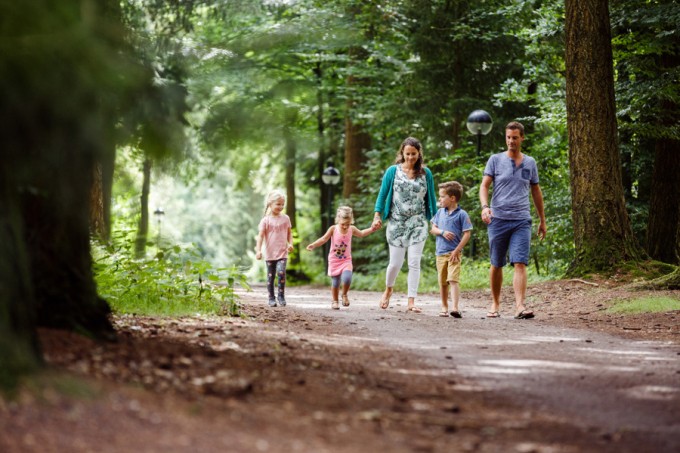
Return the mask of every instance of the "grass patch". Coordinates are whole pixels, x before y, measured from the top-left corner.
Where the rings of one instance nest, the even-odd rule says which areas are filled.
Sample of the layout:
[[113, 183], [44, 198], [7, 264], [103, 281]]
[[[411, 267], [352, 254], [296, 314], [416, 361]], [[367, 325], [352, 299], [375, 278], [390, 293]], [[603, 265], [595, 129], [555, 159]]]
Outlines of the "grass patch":
[[608, 312], [629, 314], [648, 313], [664, 312], [680, 310], [680, 299], [677, 299], [669, 297], [656, 297], [651, 296], [615, 302], [615, 304], [607, 310]]

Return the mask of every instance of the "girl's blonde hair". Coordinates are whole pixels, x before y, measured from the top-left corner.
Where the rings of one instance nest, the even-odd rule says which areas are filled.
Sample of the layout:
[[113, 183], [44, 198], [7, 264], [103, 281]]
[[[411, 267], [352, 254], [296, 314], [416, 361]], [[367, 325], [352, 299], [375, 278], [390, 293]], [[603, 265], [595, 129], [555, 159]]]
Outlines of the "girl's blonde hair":
[[264, 216], [268, 215], [271, 210], [271, 205], [280, 199], [283, 199], [285, 205], [286, 196], [279, 190], [273, 190], [269, 192], [265, 200], [265, 207]]
[[354, 220], [352, 207], [347, 206], [340, 206], [337, 210], [335, 220], [336, 224], [343, 220], [350, 220], [350, 224], [354, 224]]

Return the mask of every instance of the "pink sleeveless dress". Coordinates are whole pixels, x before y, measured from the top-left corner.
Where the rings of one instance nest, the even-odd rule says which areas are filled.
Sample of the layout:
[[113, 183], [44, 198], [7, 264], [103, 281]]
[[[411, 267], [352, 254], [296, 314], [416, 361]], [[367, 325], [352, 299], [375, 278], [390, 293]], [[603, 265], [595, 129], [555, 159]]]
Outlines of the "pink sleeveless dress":
[[351, 253], [352, 231], [351, 227], [346, 234], [341, 234], [339, 229], [336, 225], [331, 240], [330, 249], [328, 257], [328, 276], [337, 276], [346, 270], [353, 271]]

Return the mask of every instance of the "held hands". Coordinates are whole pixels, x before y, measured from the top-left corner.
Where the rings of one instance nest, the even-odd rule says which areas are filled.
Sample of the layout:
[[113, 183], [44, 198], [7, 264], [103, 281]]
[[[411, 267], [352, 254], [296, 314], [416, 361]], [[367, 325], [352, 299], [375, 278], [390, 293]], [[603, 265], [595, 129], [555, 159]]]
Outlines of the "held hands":
[[382, 227], [382, 221], [379, 214], [377, 214], [376, 216], [375, 214], [371, 227], [374, 232]]

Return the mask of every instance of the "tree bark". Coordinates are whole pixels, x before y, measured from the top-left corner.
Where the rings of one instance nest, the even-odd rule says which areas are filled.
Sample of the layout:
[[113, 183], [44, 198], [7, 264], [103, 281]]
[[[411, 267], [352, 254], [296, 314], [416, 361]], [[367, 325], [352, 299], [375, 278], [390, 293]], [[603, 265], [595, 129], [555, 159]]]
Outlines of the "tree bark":
[[571, 274], [581, 274], [593, 271], [609, 270], [621, 262], [641, 259], [643, 254], [633, 235], [624, 200], [620, 159], [618, 150], [610, 24], [607, 0], [565, 0], [566, 24], [566, 99], [568, 127], [575, 254], [570, 270]]
[[[140, 196], [140, 219], [138, 225], [138, 229], [135, 244], [135, 254], [137, 258], [141, 258], [145, 256], [148, 238], [149, 224], [149, 199], [150, 191], [151, 169], [152, 164], [150, 159], [148, 158], [144, 160], [142, 169], [143, 173], [142, 192]], [[157, 247], [161, 245], [158, 243]]]
[[655, 259], [667, 263], [680, 264], [680, 158], [680, 142], [672, 139], [658, 139], [656, 145], [655, 159], [652, 183], [652, 191], [649, 208], [649, 218], [647, 232], [647, 243], [649, 256]]
[[295, 183], [296, 164], [297, 144], [290, 129], [294, 127], [296, 113], [290, 110], [286, 115], [285, 121], [286, 121], [283, 132], [285, 145], [285, 174], [286, 196], [286, 211], [290, 218], [293, 234], [293, 239], [294, 249], [290, 256], [290, 267], [296, 270], [300, 263], [300, 256], [299, 241], [296, 241], [297, 227]]
[[344, 198], [348, 198], [352, 195], [360, 193], [358, 177], [365, 161], [365, 152], [371, 148], [371, 138], [369, 134], [363, 130], [361, 125], [354, 123], [353, 119], [348, 115], [345, 122], [345, 152], [343, 182], [343, 190], [342, 194]]
[[[652, 258], [663, 262], [680, 265], [680, 141], [672, 138], [658, 138], [655, 145], [655, 157], [651, 188], [647, 234], [647, 251]], [[680, 115], [677, 103], [670, 100], [663, 100], [661, 106], [659, 120], [665, 128], [670, 129], [680, 122]], [[670, 71], [676, 69], [680, 64], [680, 55], [664, 55], [661, 59], [661, 67], [663, 71]]]

